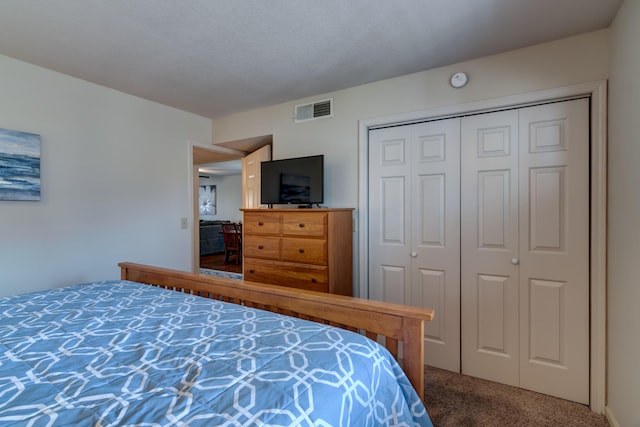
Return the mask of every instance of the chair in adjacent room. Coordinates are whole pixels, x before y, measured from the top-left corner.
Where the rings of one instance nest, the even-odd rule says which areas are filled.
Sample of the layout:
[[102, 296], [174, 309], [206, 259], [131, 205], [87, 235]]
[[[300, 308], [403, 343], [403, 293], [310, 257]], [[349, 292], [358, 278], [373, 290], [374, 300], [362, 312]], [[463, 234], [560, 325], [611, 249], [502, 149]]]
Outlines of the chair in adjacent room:
[[242, 260], [242, 247], [241, 230], [237, 224], [222, 224], [222, 233], [224, 238], [225, 250], [225, 264], [231, 262], [231, 258], [235, 256], [235, 264], [241, 264]]

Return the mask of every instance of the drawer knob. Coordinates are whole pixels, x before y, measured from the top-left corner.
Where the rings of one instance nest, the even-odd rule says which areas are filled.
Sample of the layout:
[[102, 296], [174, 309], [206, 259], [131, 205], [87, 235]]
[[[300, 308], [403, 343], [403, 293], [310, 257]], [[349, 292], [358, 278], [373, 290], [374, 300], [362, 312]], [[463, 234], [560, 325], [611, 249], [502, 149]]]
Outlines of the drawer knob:
[[263, 226], [265, 224], [261, 221], [259, 221], [258, 224], [259, 226]]
[[300, 223], [299, 226], [300, 228], [304, 228], [305, 224], [304, 226], [304, 223]]
[[317, 283], [317, 279], [316, 278], [312, 278], [311, 281], [313, 283]]
[[265, 247], [262, 245], [258, 245], [258, 249], [261, 250]]
[[304, 249], [300, 248], [302, 249], [299, 249], [299, 253], [304, 253]]
[[250, 269], [249, 272], [249, 273], [253, 274], [254, 273], [254, 269]]

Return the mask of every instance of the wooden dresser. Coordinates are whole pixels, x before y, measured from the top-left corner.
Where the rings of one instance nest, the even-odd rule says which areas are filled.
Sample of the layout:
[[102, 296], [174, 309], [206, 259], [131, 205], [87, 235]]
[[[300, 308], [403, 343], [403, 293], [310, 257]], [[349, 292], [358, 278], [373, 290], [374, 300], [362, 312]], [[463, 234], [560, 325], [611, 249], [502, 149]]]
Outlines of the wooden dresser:
[[314, 209], [243, 209], [243, 266], [245, 280], [352, 296], [352, 208], [336, 209], [312, 208]]

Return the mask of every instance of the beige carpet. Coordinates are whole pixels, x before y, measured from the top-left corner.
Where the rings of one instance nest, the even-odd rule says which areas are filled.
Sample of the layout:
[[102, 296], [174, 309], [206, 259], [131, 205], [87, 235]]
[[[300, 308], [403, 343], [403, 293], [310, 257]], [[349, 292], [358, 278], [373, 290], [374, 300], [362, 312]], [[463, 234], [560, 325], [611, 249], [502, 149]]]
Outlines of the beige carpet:
[[609, 426], [604, 415], [594, 414], [587, 406], [553, 397], [447, 371], [429, 367], [425, 371], [425, 398], [428, 411], [435, 427], [461, 426]]

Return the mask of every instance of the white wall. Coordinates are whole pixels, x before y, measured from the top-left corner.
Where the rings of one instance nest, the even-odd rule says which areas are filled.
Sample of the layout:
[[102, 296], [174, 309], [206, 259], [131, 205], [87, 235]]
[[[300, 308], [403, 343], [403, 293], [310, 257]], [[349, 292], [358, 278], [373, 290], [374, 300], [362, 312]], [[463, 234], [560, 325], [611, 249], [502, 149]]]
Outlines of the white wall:
[[[243, 139], [259, 135], [273, 134], [273, 159], [318, 154], [325, 154], [325, 204], [329, 207], [358, 207], [358, 120], [424, 110], [435, 107], [465, 103], [604, 79], [608, 77], [609, 31], [603, 30], [591, 33], [441, 68], [372, 83], [318, 96], [249, 111], [213, 120], [213, 143]], [[328, 97], [334, 97], [334, 117], [297, 124], [293, 123], [294, 104]], [[461, 89], [453, 89], [449, 84], [449, 76], [457, 71], [466, 71], [470, 77], [468, 85]], [[358, 237], [354, 232], [354, 261], [358, 257], [356, 244]], [[353, 269], [359, 270], [356, 261]]]
[[208, 179], [199, 178], [199, 185], [216, 185], [216, 193], [217, 191], [216, 202], [217, 208], [216, 215], [200, 215], [200, 219], [211, 220], [230, 220], [236, 222], [242, 220], [242, 215], [239, 209], [242, 207], [242, 175], [230, 175], [226, 176], [213, 176]]
[[119, 278], [118, 261], [132, 261], [183, 269], [190, 269], [190, 232], [180, 228], [180, 217], [189, 217], [188, 180], [191, 169], [188, 165], [188, 140], [211, 141], [211, 120], [154, 103], [0, 55], [0, 127], [39, 134], [41, 139], [41, 202], [0, 201], [0, 296], [94, 280]]
[[633, 0], [625, 0], [611, 28], [611, 55], [609, 99], [609, 113], [608, 254], [608, 411], [620, 426], [640, 426], [640, 366], [640, 318], [637, 314], [640, 303], [640, 195], [638, 187], [640, 182], [640, 123], [638, 119], [640, 110], [640, 57], [639, 53], [640, 39], [640, 2]]
[[[313, 97], [249, 111], [213, 120], [213, 143], [249, 138], [258, 135], [273, 134], [273, 159], [318, 154], [325, 154], [325, 204], [330, 207], [357, 206], [358, 120], [399, 113], [417, 111], [439, 106], [457, 104], [608, 78], [608, 30], [592, 33], [442, 68], [373, 83]], [[334, 117], [297, 124], [293, 123], [294, 104], [327, 97], [334, 97]], [[458, 70], [465, 70], [470, 76], [469, 84], [464, 89], [453, 89], [448, 85], [449, 75]]]

